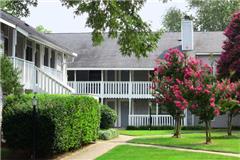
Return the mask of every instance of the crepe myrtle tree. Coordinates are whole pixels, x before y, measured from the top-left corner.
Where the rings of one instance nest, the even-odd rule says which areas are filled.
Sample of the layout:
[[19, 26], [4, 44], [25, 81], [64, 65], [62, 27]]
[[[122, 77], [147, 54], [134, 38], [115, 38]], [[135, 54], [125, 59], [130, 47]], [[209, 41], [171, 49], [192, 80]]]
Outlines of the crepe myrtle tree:
[[184, 80], [184, 72], [186, 67], [186, 62], [187, 58], [183, 53], [176, 49], [169, 49], [168, 53], [166, 53], [163, 60], [159, 59], [155, 62], [157, 62], [156, 66], [154, 69], [154, 74], [152, 78], [153, 84], [152, 88], [153, 92], [153, 96], [155, 97], [157, 103], [161, 104], [161, 105], [165, 106], [166, 111], [171, 115], [172, 115], [176, 123], [175, 124], [175, 128], [173, 137], [180, 138], [181, 136], [181, 120], [183, 116], [185, 108], [186, 109], [188, 105], [188, 104], [187, 100], [183, 97], [183, 94], [179, 87], [179, 82]]
[[174, 137], [180, 138], [181, 122], [181, 115], [183, 115], [183, 111], [187, 108], [195, 115], [199, 116], [200, 122], [205, 123], [206, 133], [206, 144], [211, 143], [211, 120], [220, 113], [219, 107], [215, 103], [215, 92], [216, 86], [215, 78], [212, 73], [212, 67], [206, 64], [204, 65], [198, 60], [192, 57], [188, 57], [177, 49], [170, 49], [165, 55], [163, 60], [157, 60], [157, 66], [154, 70], [153, 87], [153, 95], [156, 99], [157, 103], [163, 104], [170, 115], [171, 114], [174, 118], [176, 123]]
[[188, 62], [188, 66], [185, 71], [184, 76], [184, 83], [183, 81], [182, 85], [184, 88], [185, 92], [185, 96], [189, 103], [189, 110], [190, 110], [192, 114], [196, 115], [199, 117], [200, 123], [205, 123], [206, 139], [206, 144], [212, 143], [211, 142], [211, 122], [214, 118], [214, 117], [219, 115], [220, 114], [220, 110], [218, 106], [216, 104], [216, 79], [213, 73], [212, 67], [211, 67], [207, 64], [203, 64], [198, 60], [194, 58], [189, 58]]
[[218, 96], [218, 103], [217, 103], [219, 106], [222, 114], [227, 114], [228, 118], [227, 123], [228, 128], [227, 132], [228, 136], [231, 136], [232, 134], [232, 118], [240, 113], [240, 81], [234, 82], [230, 82], [229, 78], [228, 80], [224, 80], [220, 82], [218, 81], [216, 89], [216, 93]]

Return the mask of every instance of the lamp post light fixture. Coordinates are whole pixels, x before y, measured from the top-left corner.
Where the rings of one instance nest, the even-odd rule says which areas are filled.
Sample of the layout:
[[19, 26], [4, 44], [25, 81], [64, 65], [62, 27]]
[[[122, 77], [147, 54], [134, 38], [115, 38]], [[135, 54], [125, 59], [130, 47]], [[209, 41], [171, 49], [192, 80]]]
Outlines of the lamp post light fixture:
[[149, 104], [149, 130], [151, 130], [152, 124], [152, 114], [151, 116], [152, 110], [152, 102], [150, 100], [148, 106]]
[[36, 112], [37, 102], [36, 93], [35, 91], [32, 101], [33, 110], [32, 112], [33, 124], [32, 122], [33, 136], [33, 140], [32, 157], [30, 157], [34, 160], [36, 159]]

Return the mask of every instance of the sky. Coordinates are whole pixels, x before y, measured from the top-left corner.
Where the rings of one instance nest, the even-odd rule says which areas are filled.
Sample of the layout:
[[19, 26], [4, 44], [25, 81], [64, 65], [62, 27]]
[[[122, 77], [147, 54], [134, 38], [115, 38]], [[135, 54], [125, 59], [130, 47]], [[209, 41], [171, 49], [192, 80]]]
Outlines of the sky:
[[[30, 25], [34, 27], [41, 25], [55, 33], [72, 33], [87, 32], [91, 32], [91, 28], [84, 27], [86, 21], [87, 15], [75, 16], [73, 13], [74, 9], [62, 6], [60, 0], [38, 0], [38, 7], [30, 7], [30, 16], [22, 19]], [[147, 2], [139, 13], [143, 20], [151, 24], [152, 31], [155, 31], [161, 28], [161, 22], [163, 17], [167, 11], [171, 7], [175, 7], [180, 9], [183, 11], [187, 11], [187, 3], [183, 0], [173, 0], [167, 3], [163, 3], [158, 0], [148, 0]]]

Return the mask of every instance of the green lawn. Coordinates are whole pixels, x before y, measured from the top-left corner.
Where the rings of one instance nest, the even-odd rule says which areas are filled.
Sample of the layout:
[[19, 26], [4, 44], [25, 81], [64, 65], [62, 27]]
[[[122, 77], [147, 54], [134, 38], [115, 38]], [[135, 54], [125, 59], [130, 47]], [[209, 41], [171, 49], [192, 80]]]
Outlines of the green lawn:
[[239, 131], [235, 131], [231, 137], [226, 136], [226, 132], [216, 132], [212, 133], [212, 141], [213, 143], [208, 145], [204, 144], [205, 140], [205, 135], [204, 133], [200, 133], [182, 134], [182, 138], [176, 139], [177, 138], [168, 137], [164, 137], [158, 136], [160, 137], [153, 136], [155, 137], [141, 138], [137, 138], [130, 141], [128, 142], [135, 143], [152, 144], [168, 146], [173, 146], [187, 148], [197, 149], [208, 150], [225, 152], [240, 153], [240, 133]]
[[121, 145], [116, 147], [110, 151], [99, 157], [95, 160], [150, 160], [148, 159], [155, 160], [160, 160], [158, 159], [167, 160], [197, 160], [201, 159], [206, 160], [239, 160], [239, 158], [234, 157], [230, 157], [219, 155], [210, 154], [202, 153], [198, 153], [188, 152], [169, 150], [161, 149], [150, 147], [139, 147], [127, 145]]
[[[119, 130], [119, 133], [122, 135], [137, 136], [144, 136], [159, 135], [169, 135], [173, 134], [173, 130], [150, 130], [152, 131], [148, 130]], [[206, 131], [202, 130], [182, 130], [182, 133], [185, 134], [190, 133], [188, 134], [193, 133], [203, 133]], [[225, 132], [225, 130], [221, 129], [215, 129], [212, 131], [217, 132]]]

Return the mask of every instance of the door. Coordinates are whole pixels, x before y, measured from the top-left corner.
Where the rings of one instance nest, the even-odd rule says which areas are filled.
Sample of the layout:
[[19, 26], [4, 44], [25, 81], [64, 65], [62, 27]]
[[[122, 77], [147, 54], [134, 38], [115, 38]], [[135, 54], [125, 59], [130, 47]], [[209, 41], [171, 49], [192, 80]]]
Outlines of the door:
[[121, 126], [122, 128], [126, 128], [128, 125], [128, 121], [129, 107], [128, 101], [122, 101], [120, 102], [121, 114]]

